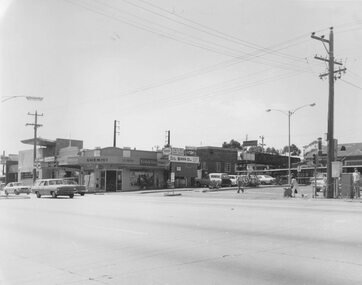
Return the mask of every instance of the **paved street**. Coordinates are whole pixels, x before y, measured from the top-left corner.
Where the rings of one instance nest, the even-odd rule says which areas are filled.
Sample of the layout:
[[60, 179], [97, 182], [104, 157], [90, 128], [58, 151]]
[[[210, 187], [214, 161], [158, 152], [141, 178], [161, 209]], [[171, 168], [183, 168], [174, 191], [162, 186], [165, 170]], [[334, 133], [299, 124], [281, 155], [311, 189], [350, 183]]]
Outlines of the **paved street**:
[[273, 191], [264, 188], [251, 190], [239, 195], [233, 190], [213, 192], [188, 191], [179, 196], [166, 196], [162, 193], [143, 194], [139, 193], [118, 193], [69, 198], [36, 198], [32, 195], [12, 198], [0, 197], [0, 284], [154, 284], [336, 284], [362, 284], [362, 203], [358, 201], [311, 199], [307, 198], [285, 199], [269, 199], [270, 193], [258, 199], [252, 196], [253, 191]]

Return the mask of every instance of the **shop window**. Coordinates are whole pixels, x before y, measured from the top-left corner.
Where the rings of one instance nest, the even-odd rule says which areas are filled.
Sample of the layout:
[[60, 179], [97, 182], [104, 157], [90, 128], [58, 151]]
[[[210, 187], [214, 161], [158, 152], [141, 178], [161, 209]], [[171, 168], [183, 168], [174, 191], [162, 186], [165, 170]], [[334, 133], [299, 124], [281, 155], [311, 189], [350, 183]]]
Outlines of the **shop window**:
[[231, 172], [231, 163], [225, 163], [225, 168], [224, 172], [229, 173]]
[[130, 174], [130, 182], [131, 186], [138, 186], [142, 188], [152, 188], [154, 185], [154, 175], [153, 171], [131, 171]]
[[221, 162], [216, 162], [216, 172], [219, 172], [217, 173], [221, 172]]

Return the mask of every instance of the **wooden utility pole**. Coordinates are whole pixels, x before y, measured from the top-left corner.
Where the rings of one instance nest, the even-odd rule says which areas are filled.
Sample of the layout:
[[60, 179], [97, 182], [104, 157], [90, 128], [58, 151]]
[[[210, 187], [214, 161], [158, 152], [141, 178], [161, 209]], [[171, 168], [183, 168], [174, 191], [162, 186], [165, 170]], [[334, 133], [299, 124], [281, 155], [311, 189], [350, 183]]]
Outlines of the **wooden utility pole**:
[[34, 126], [34, 141], [33, 146], [34, 144], [33, 155], [33, 182], [37, 181], [36, 180], [36, 156], [37, 138], [37, 128], [43, 126], [37, 123], [38, 116], [43, 116], [43, 114], [38, 114], [36, 110], [35, 113], [35, 114], [28, 113], [28, 115], [34, 116], [35, 120], [35, 122], [33, 123], [27, 123], [26, 126], [30, 126], [28, 125]]
[[[346, 68], [339, 68], [338, 70], [334, 70], [334, 65], [342, 65], [342, 63], [334, 61], [334, 44], [333, 27], [330, 28], [329, 40], [325, 39], [324, 35], [319, 37], [312, 33], [311, 37], [322, 42], [328, 54], [328, 57], [315, 56], [315, 60], [316, 59], [323, 61], [328, 62], [328, 72], [318, 75], [322, 80], [325, 76], [329, 76], [329, 90], [328, 113], [328, 122], [327, 145], [327, 185], [326, 198], [334, 198], [334, 182], [332, 176], [332, 162], [336, 159], [334, 156], [335, 152], [334, 125], [334, 82], [336, 79], [341, 77], [342, 72], [346, 72]], [[328, 49], [326, 45], [326, 44], [328, 44]]]

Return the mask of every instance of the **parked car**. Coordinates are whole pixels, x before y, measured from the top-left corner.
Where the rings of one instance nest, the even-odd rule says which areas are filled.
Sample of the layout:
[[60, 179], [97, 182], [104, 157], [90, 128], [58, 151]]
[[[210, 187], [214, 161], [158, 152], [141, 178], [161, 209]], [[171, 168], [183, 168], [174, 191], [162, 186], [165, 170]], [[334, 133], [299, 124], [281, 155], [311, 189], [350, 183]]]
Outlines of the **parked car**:
[[268, 185], [275, 184], [276, 179], [273, 177], [269, 175], [257, 175], [258, 178], [260, 182], [260, 184], [264, 185]]
[[75, 194], [81, 194], [79, 195], [84, 196], [87, 191], [88, 193], [88, 191], [87, 187], [83, 185], [79, 185], [75, 180], [71, 179], [64, 179], [64, 184], [71, 185], [73, 185], [75, 188]]
[[242, 179], [244, 187], [245, 186], [256, 187], [260, 185], [260, 182], [257, 176], [258, 175], [253, 174], [250, 174], [246, 175], [240, 175], [241, 180]]
[[39, 198], [44, 195], [49, 195], [53, 197], [53, 198], [57, 198], [59, 196], [68, 196], [73, 199], [75, 193], [77, 189], [74, 184], [69, 184], [69, 182], [65, 180], [61, 179], [40, 179], [38, 180], [37, 180], [32, 188], [32, 192]]
[[31, 192], [31, 188], [32, 187], [23, 185], [21, 182], [10, 182], [3, 188], [5, 195], [13, 194], [18, 195], [22, 193], [28, 194], [28, 196]]
[[231, 186], [237, 186], [238, 183], [237, 182], [238, 178], [237, 175], [228, 175], [231, 181]]

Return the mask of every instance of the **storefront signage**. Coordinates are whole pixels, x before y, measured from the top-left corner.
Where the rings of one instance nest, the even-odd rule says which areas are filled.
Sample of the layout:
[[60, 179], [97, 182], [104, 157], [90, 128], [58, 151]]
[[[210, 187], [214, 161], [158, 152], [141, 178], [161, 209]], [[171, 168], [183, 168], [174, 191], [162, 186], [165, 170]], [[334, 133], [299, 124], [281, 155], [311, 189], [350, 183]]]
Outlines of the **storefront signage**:
[[140, 161], [140, 165], [147, 166], [157, 166], [157, 164], [158, 164], [156, 159], [142, 159], [141, 157]]
[[179, 156], [183, 156], [184, 154], [184, 149], [182, 148], [172, 148], [171, 150], [171, 154], [174, 155]]
[[79, 157], [79, 163], [80, 165], [87, 164], [94, 164], [98, 165], [107, 164], [119, 164], [132, 165], [136, 165], [140, 162], [139, 161], [132, 158], [119, 157], [107, 156], [102, 156], [98, 157]]
[[170, 155], [169, 158], [170, 162], [174, 162], [187, 163], [199, 163], [199, 157], [191, 156], [184, 156]]
[[196, 147], [186, 146], [185, 149], [184, 153], [186, 157], [187, 156], [196, 156]]
[[21, 172], [21, 179], [29, 179], [33, 178], [33, 176], [32, 172]]
[[168, 148], [163, 148], [162, 153], [163, 151], [163, 155], [167, 156], [171, 154], [171, 148], [167, 147]]

